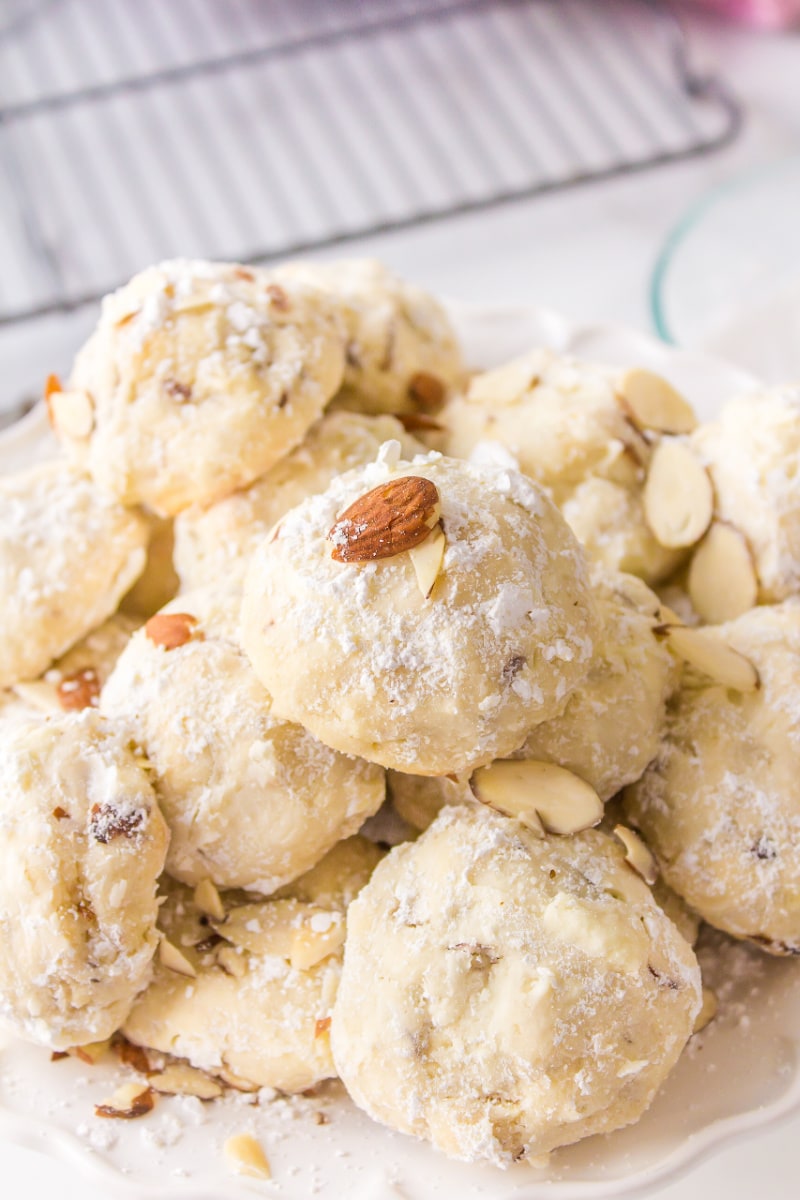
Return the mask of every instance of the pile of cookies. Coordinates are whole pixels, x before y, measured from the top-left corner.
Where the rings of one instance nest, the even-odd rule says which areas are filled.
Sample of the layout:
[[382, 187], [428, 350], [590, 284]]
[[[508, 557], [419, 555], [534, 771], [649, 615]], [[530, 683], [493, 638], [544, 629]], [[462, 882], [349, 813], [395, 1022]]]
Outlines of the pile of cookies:
[[[150, 267], [109, 298], [66, 383], [50, 376], [45, 401], [63, 452], [56, 460], [0, 481], [0, 1018], [24, 1039], [93, 1060], [110, 1044], [138, 1076], [97, 1111], [101, 1117], [146, 1115], [159, 1092], [186, 1092], [211, 1101], [227, 1088], [299, 1092], [339, 1075], [355, 1103], [384, 1125], [425, 1138], [451, 1157], [506, 1165], [636, 1121], [712, 1010], [693, 949], [701, 920], [774, 954], [800, 955], [800, 387], [735, 399], [703, 427], [682, 395], [652, 372], [579, 362], [539, 348], [496, 369], [470, 375], [442, 306], [375, 263], [291, 264], [274, 270], [181, 260]], [[379, 839], [393, 813], [393, 845]]]

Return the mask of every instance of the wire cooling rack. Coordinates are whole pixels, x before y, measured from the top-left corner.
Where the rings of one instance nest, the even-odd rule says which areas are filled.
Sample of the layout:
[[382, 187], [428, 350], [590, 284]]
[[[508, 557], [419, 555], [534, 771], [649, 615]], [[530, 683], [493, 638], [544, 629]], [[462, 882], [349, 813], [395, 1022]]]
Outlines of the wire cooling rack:
[[74, 308], [101, 295], [148, 262], [177, 254], [262, 261], [710, 151], [732, 137], [738, 126], [738, 108], [719, 80], [694, 75], [679, 28], [663, 6], [636, 0], [135, 0], [0, 0], [0, 325]]

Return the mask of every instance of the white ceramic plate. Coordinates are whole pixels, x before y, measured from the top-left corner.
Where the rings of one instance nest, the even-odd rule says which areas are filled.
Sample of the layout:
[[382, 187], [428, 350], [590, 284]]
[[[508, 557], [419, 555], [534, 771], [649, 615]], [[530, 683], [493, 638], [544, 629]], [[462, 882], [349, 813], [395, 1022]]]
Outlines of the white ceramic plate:
[[[230, 1176], [222, 1159], [222, 1143], [231, 1132], [253, 1131], [265, 1144], [283, 1200], [440, 1200], [444, 1197], [532, 1200], [574, 1200], [635, 1194], [690, 1168], [691, 1163], [729, 1138], [777, 1120], [800, 1105], [800, 962], [774, 959], [709, 933], [700, 948], [706, 980], [719, 993], [719, 1017], [693, 1041], [646, 1116], [636, 1126], [556, 1152], [545, 1167], [521, 1165], [506, 1172], [449, 1162], [420, 1142], [376, 1126], [351, 1106], [338, 1084], [326, 1084], [315, 1097], [260, 1099], [233, 1094], [209, 1106], [183, 1098], [161, 1098], [153, 1114], [132, 1123], [97, 1120], [92, 1107], [106, 1098], [124, 1078], [112, 1062], [86, 1067], [73, 1058], [51, 1064], [48, 1052], [11, 1040], [0, 1052], [0, 1135], [80, 1164], [101, 1176], [105, 1190], [152, 1200], [182, 1196], [198, 1200], [234, 1200], [264, 1192], [264, 1187]], [[548, 310], [475, 310], [451, 306], [471, 364], [492, 365], [533, 345], [544, 344], [592, 359], [650, 366], [666, 375], [690, 397], [703, 417], [710, 417], [725, 397], [755, 385], [751, 376], [703, 356], [679, 352], [642, 335], [610, 325], [576, 327]], [[49, 453], [43, 415], [35, 411], [18, 429], [0, 435], [0, 472]]]

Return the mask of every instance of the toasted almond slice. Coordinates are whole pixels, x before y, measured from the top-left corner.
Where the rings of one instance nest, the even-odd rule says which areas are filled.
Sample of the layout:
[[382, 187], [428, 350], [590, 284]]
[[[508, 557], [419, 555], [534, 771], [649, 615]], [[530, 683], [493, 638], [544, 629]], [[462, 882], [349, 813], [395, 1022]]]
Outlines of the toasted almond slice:
[[63, 711], [81, 711], [88, 707], [96, 707], [101, 689], [101, 682], [96, 670], [90, 666], [62, 678], [55, 690], [59, 705]]
[[722, 686], [742, 692], [756, 691], [760, 683], [757, 669], [752, 662], [725, 642], [705, 630], [683, 626], [668, 626], [665, 631], [670, 645], [684, 661]]
[[290, 961], [293, 968], [301, 970], [307, 970], [338, 950], [344, 944], [346, 933], [345, 917], [339, 912], [319, 909], [294, 932], [292, 943]]
[[168, 651], [182, 646], [192, 640], [194, 628], [197, 624], [197, 619], [192, 614], [181, 612], [157, 613], [148, 620], [145, 625], [145, 634], [152, 643]]
[[334, 545], [330, 555], [336, 561], [346, 563], [363, 562], [390, 557], [411, 549], [425, 540], [440, 520], [441, 510], [438, 489], [429, 479], [418, 476], [401, 476], [378, 486], [361, 496], [343, 512], [328, 532], [328, 540]]
[[471, 786], [477, 798], [509, 816], [515, 817], [537, 832], [571, 834], [599, 823], [603, 814], [603, 805], [593, 788], [573, 773], [555, 764], [533, 760], [507, 761], [502, 760], [479, 769], [472, 777]]
[[470, 382], [466, 395], [467, 402], [486, 405], [490, 407], [509, 406], [519, 402], [525, 394], [537, 386], [542, 368], [542, 355], [540, 351], [535, 351], [510, 361], [498, 367], [475, 375]]
[[704, 622], [711, 624], [719, 624], [737, 617], [748, 611], [756, 605], [758, 596], [758, 580], [748, 545], [743, 535], [730, 525], [719, 522], [713, 522], [704, 538], [695, 551], [689, 569], [687, 585], [692, 605]]
[[110, 1038], [106, 1040], [74, 1047], [70, 1051], [70, 1053], [88, 1065], [95, 1065], [109, 1050], [111, 1043]]
[[210, 878], [206, 878], [197, 885], [194, 891], [194, 904], [203, 913], [218, 920], [225, 920], [225, 909], [218, 890]]
[[145, 1115], [151, 1111], [155, 1105], [156, 1099], [153, 1090], [147, 1085], [143, 1085], [141, 1081], [133, 1081], [123, 1085], [115, 1091], [110, 1099], [95, 1107], [96, 1116], [105, 1118], [134, 1119]]
[[641, 877], [650, 887], [655, 883], [658, 876], [658, 867], [654, 856], [642, 839], [635, 831], [618, 823], [614, 828], [613, 833], [624, 846], [626, 861]]
[[167, 1066], [161, 1071], [151, 1075], [148, 1082], [155, 1092], [165, 1094], [191, 1096], [204, 1100], [214, 1099], [222, 1095], [223, 1089], [217, 1081], [199, 1070], [185, 1063], [174, 1063]]
[[661, 441], [653, 453], [643, 493], [644, 514], [648, 526], [659, 543], [666, 548], [678, 548], [691, 546], [701, 538], [712, 520], [714, 499], [711, 481], [704, 467], [685, 443], [670, 439]]
[[254, 1093], [260, 1090], [261, 1085], [251, 1081], [247, 1080], [231, 1071], [227, 1067], [223, 1067], [215, 1072], [218, 1078], [222, 1080], [227, 1086], [237, 1091], [248, 1094]]
[[212, 928], [230, 944], [254, 954], [290, 958], [294, 933], [312, 907], [294, 899], [281, 899], [267, 902], [257, 902], [240, 905], [230, 909], [223, 920], [209, 918]]
[[112, 1040], [112, 1049], [122, 1063], [145, 1075], [149, 1075], [152, 1068], [145, 1048], [131, 1042], [121, 1034], [116, 1034]]
[[634, 368], [625, 372], [617, 385], [617, 395], [623, 407], [640, 427], [667, 434], [683, 434], [692, 432], [697, 427], [697, 419], [693, 409], [686, 399], [662, 377], [648, 370], [640, 368]]
[[410, 398], [423, 407], [435, 409], [441, 406], [446, 396], [446, 386], [438, 377], [428, 372], [416, 372], [408, 382], [408, 393]]
[[254, 1136], [247, 1134], [240, 1134], [229, 1137], [225, 1142], [223, 1149], [226, 1160], [233, 1171], [241, 1175], [268, 1180], [272, 1177], [270, 1165], [262, 1147]]
[[164, 967], [176, 973], [189, 978], [195, 978], [197, 973], [193, 965], [179, 949], [163, 937], [159, 945], [159, 959]]
[[718, 1010], [718, 1001], [715, 991], [703, 985], [701, 1007], [695, 1020], [692, 1034], [696, 1034], [706, 1028], [716, 1015]]
[[85, 439], [90, 435], [94, 427], [94, 407], [90, 395], [80, 389], [70, 391], [54, 391], [47, 397], [48, 409], [51, 423], [56, 432], [70, 438]]
[[442, 567], [446, 545], [446, 538], [441, 526], [437, 526], [425, 541], [412, 548], [409, 552], [419, 588], [423, 598], [428, 599], [431, 594]]
[[55, 713], [61, 711], [55, 687], [43, 680], [17, 682], [13, 687], [14, 693], [22, 700], [44, 713]]
[[215, 961], [225, 973], [235, 978], [242, 979], [247, 973], [247, 963], [241, 952], [234, 945], [224, 944], [215, 949]]

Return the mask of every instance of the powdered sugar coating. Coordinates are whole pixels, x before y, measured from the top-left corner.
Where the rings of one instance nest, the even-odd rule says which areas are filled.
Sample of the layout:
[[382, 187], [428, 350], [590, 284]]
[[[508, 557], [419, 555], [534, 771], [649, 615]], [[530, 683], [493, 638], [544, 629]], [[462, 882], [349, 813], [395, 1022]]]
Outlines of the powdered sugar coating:
[[[225, 925], [219, 925], [222, 937], [216, 936], [193, 903], [191, 891], [179, 884], [169, 884], [159, 920], [160, 927], [196, 971], [196, 978], [181, 976], [159, 964], [152, 984], [136, 1003], [123, 1030], [132, 1042], [188, 1059], [195, 1066], [213, 1073], [229, 1074], [253, 1087], [269, 1087], [292, 1093], [303, 1090], [336, 1074], [330, 1050], [329, 1017], [341, 973], [342, 947], [307, 969], [294, 968], [283, 955], [259, 953], [224, 941]], [[277, 900], [247, 901], [251, 933], [269, 925], [271, 915], [278, 911], [296, 927], [314, 910], [310, 923], [338, 919], [370, 876], [382, 853], [365, 839], [355, 837], [338, 844], [315, 868], [283, 890]], [[228, 911], [235, 910], [242, 898], [232, 893], [222, 897]]]
[[693, 436], [692, 442], [708, 468], [714, 487], [717, 516], [735, 527], [747, 540], [758, 575], [761, 602], [779, 601], [800, 592], [800, 386], [773, 389], [737, 398], [725, 405], [717, 420], [701, 427]]
[[788, 601], [781, 606], [756, 608], [727, 624], [708, 629], [708, 634], [728, 643], [756, 664], [761, 688], [746, 694], [729, 691], [687, 671], [681, 688], [668, 707], [666, 732], [658, 757], [640, 782], [625, 792], [626, 809], [657, 855], [664, 878], [706, 921], [735, 936], [750, 938], [774, 953], [800, 953], [800, 799], [797, 782], [800, 771], [800, 603]]
[[404, 457], [412, 457], [424, 449], [391, 415], [371, 416], [345, 412], [325, 414], [309, 431], [299, 446], [247, 489], [238, 491], [209, 507], [194, 506], [180, 514], [175, 523], [175, 561], [184, 591], [225, 579], [243, 579], [251, 552], [285, 513], [309, 495], [324, 491], [336, 476], [374, 458], [383, 442], [393, 439], [399, 440]]
[[152, 762], [158, 796], [172, 833], [167, 869], [175, 878], [192, 885], [209, 876], [220, 888], [238, 887], [268, 894], [312, 867], [338, 840], [356, 832], [365, 819], [379, 808], [385, 794], [382, 770], [329, 749], [302, 728], [274, 716], [269, 697], [245, 657], [237, 637], [239, 591], [208, 588], [176, 599], [162, 611], [188, 613], [197, 620], [189, 642], [168, 651], [152, 641], [145, 627], [134, 635], [102, 692], [102, 710], [126, 721]]
[[321, 289], [340, 310], [347, 332], [346, 364], [342, 388], [334, 403], [344, 408], [367, 413], [408, 413], [425, 407], [413, 390], [414, 377], [421, 373], [433, 377], [441, 385], [443, 401], [448, 390], [459, 384], [465, 372], [457, 340], [444, 308], [433, 296], [396, 276], [377, 260], [364, 259], [319, 263], [290, 263], [277, 269], [276, 277], [283, 281], [297, 281]]
[[446, 808], [420, 840], [394, 849], [350, 908], [344, 968], [333, 1016], [332, 1043], [336, 1066], [354, 1101], [383, 1124], [427, 1139], [451, 1157], [501, 1165], [628, 1124], [641, 1115], [684, 1047], [700, 1004], [700, 973], [691, 948], [654, 902], [649, 889], [625, 863], [620, 845], [596, 829], [570, 837], [539, 837], [516, 822], [482, 808]]
[[289, 282], [278, 288], [269, 273], [230, 264], [175, 259], [146, 269], [104, 300], [99, 325], [75, 360], [70, 387], [87, 393], [94, 407], [94, 426], [87, 438], [66, 438], [70, 453], [96, 480], [127, 504], [144, 503], [161, 516], [174, 514], [193, 503], [210, 503], [257, 478], [297, 444], [339, 386], [344, 365], [344, 332], [338, 318], [320, 292]]
[[168, 832], [156, 802], [146, 766], [131, 749], [124, 730], [92, 710], [0, 729], [0, 843], [3, 849], [0, 876], [0, 1015], [24, 1038], [59, 1049], [106, 1039], [123, 1022], [137, 993], [148, 983], [156, 945], [156, 881], [164, 866]]
[[[272, 696], [275, 712], [304, 724], [326, 744], [396, 769], [423, 775], [466, 771], [516, 749], [531, 726], [558, 711], [589, 668], [597, 625], [582, 552], [560, 515], [537, 486], [514, 472], [476, 468], [432, 453], [407, 463], [396, 460], [397, 446], [387, 445], [377, 461], [337, 478], [324, 494], [310, 498], [288, 513], [251, 558], [242, 613], [242, 641], [255, 669]], [[408, 552], [366, 563], [336, 563], [327, 533], [350, 503], [382, 483], [408, 475], [429, 479], [438, 489], [447, 548], [432, 595], [423, 598]]]
[[680, 663], [652, 630], [660, 621], [658, 597], [638, 578], [596, 567], [592, 570], [591, 583], [601, 622], [601, 633], [588, 675], [569, 697], [564, 712], [533, 729], [517, 756], [552, 762], [564, 766], [591, 784], [602, 800], [607, 801], [627, 784], [637, 780], [658, 753], [665, 722], [667, 700], [677, 686], [680, 676]]
[[58, 460], [0, 479], [0, 687], [37, 677], [60, 655], [114, 612], [120, 599], [144, 568], [147, 527], [141, 515], [123, 508], [98, 490], [86, 476]]
[[660, 546], [645, 523], [641, 494], [656, 435], [643, 435], [627, 416], [615, 393], [621, 373], [618, 368], [562, 357], [542, 347], [515, 361], [529, 369], [518, 371], [521, 386], [515, 395], [489, 399], [490, 388], [483, 388], [477, 401], [468, 393], [453, 400], [442, 415], [448, 430], [444, 450], [457, 457], [471, 458], [485, 441], [498, 443], [515, 457], [520, 470], [545, 487], [588, 552], [606, 567], [637, 575], [651, 584], [667, 576], [686, 555]]

